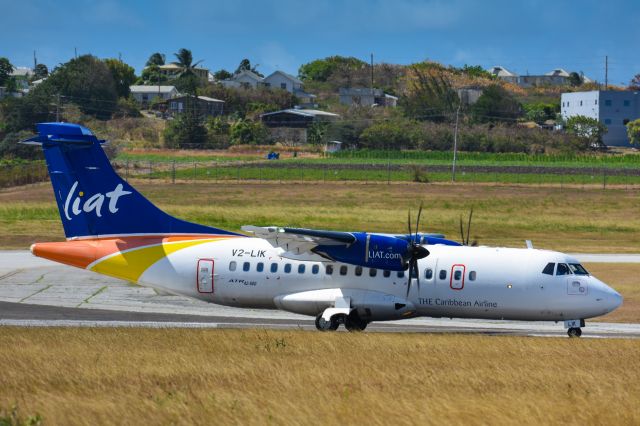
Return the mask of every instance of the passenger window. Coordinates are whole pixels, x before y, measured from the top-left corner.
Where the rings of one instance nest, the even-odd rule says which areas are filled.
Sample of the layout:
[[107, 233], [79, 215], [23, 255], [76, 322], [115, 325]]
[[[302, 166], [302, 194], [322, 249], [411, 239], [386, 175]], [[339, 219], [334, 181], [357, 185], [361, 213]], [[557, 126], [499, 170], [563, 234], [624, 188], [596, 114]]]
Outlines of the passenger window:
[[548, 263], [545, 267], [542, 272], [543, 274], [552, 275], [554, 274], [555, 263]]
[[235, 262], [237, 261], [231, 261], [229, 265], [229, 271], [233, 271], [232, 272], [236, 270], [237, 263]]
[[459, 280], [462, 278], [462, 271], [460, 270], [455, 270], [454, 275], [454, 280], [458, 281]]
[[568, 265], [563, 263], [559, 263], [557, 267], [556, 275], [569, 275], [570, 273]]
[[326, 265], [325, 270], [326, 274], [328, 275], [332, 275], [333, 273], [333, 265]]
[[276, 263], [272, 263], [270, 267], [271, 274], [272, 273], [276, 273], [278, 270], [278, 264]]
[[340, 275], [346, 275], [348, 271], [348, 267], [346, 265], [342, 265], [340, 268]]
[[403, 278], [405, 274], [404, 271], [398, 271], [397, 273], [397, 277], [399, 278]]
[[377, 269], [373, 268], [370, 268], [369, 271], [369, 276], [372, 277], [376, 277], [377, 273]]
[[298, 267], [298, 273], [300, 274], [304, 274], [305, 272], [305, 266], [304, 264], [300, 264]]
[[357, 276], [361, 276], [363, 271], [363, 270], [362, 266], [356, 266], [355, 271], [355, 275]]
[[469, 274], [469, 280], [471, 281], [475, 281], [476, 279], [476, 271], [470, 271]]
[[441, 270], [439, 273], [439, 279], [441, 280], [445, 280], [447, 276], [447, 271], [445, 270]]
[[286, 265], [285, 263], [284, 272], [286, 273], [290, 273], [292, 268], [291, 264], [287, 263]]
[[432, 279], [433, 275], [433, 270], [431, 268], [427, 268], [425, 271], [425, 279], [429, 280]]
[[388, 270], [384, 270], [383, 273], [383, 277], [387, 278], [390, 277], [391, 272]]
[[243, 266], [243, 270], [244, 272], [248, 272], [250, 269], [250, 263], [248, 262], [244, 262]]
[[312, 274], [318, 274], [319, 270], [319, 264], [318, 266], [317, 264], [312, 266]]
[[256, 271], [259, 272], [263, 272], [264, 268], [264, 263], [260, 262], [257, 264]]

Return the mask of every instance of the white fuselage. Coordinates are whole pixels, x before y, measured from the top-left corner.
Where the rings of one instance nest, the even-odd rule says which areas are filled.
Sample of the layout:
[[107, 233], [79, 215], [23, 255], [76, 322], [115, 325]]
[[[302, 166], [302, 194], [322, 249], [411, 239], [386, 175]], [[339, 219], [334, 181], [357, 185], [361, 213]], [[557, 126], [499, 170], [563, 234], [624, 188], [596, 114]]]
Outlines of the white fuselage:
[[608, 313], [621, 304], [621, 295], [591, 275], [550, 275], [541, 273], [548, 263], [579, 263], [574, 259], [562, 253], [542, 250], [482, 247], [428, 246], [431, 255], [419, 261], [419, 285], [413, 278], [408, 292], [408, 273], [388, 272], [334, 262], [302, 261], [281, 257], [282, 250], [274, 248], [265, 240], [258, 238], [235, 238], [203, 244], [168, 255], [149, 268], [139, 279], [140, 284], [222, 305], [251, 308], [281, 309], [302, 314], [317, 315], [334, 304], [337, 298], [344, 297], [364, 315], [373, 320], [388, 320], [417, 316], [556, 321], [594, 317]]

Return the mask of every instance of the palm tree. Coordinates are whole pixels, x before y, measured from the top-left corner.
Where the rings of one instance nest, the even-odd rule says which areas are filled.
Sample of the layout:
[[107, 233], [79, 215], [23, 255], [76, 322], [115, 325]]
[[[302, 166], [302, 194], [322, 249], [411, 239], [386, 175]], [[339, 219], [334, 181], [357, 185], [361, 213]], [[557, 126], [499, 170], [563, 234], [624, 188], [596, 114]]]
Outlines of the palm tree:
[[146, 63], [146, 66], [158, 66], [165, 65], [165, 55], [158, 52], [156, 52], [151, 55]]
[[184, 88], [187, 93], [191, 94], [195, 94], [197, 87], [197, 78], [194, 69], [203, 61], [201, 60], [193, 64], [193, 57], [192, 53], [189, 49], [181, 48], [178, 52], [174, 54], [178, 61], [173, 63], [181, 68], [181, 70], [178, 77], [185, 81]]

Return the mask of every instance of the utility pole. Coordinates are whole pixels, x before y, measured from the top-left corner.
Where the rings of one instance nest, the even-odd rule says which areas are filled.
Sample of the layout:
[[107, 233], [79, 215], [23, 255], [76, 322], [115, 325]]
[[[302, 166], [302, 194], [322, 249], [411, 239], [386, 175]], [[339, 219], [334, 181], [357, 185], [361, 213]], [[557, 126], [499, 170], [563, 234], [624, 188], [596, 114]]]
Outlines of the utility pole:
[[605, 56], [605, 90], [608, 90], [608, 56]]
[[34, 63], [34, 73], [37, 65], [37, 61], [36, 52], [34, 49], [33, 53]]
[[74, 47], [74, 56], [76, 60], [77, 58], [77, 47]]
[[456, 172], [457, 150], [457, 141], [459, 121], [459, 114], [461, 106], [461, 102], [460, 102], [456, 111], [456, 118], [454, 134], [454, 148], [453, 152], [452, 175], [452, 182], [455, 182]]
[[56, 122], [60, 122], [60, 94], [58, 93], [56, 97]]
[[373, 57], [373, 53], [371, 53], [370, 60], [371, 60], [370, 64], [371, 78], [371, 91], [373, 95], [374, 83], [374, 72]]

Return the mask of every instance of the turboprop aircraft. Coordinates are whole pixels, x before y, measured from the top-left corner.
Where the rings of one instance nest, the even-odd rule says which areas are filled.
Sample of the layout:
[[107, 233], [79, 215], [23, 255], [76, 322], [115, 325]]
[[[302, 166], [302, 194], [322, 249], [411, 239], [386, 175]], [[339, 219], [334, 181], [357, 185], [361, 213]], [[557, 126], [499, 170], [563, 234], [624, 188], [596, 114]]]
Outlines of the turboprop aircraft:
[[42, 146], [67, 241], [35, 243], [31, 248], [33, 255], [158, 289], [170, 293], [234, 307], [278, 309], [315, 317], [318, 330], [335, 330], [342, 324], [349, 331], [364, 330], [369, 322], [395, 320], [424, 316], [537, 321], [563, 321], [570, 337], [580, 336], [585, 319], [606, 314], [617, 308], [623, 300], [620, 294], [587, 272], [577, 259], [563, 253], [529, 248], [474, 247], [445, 239], [442, 235], [420, 233], [416, 231], [403, 235], [362, 232], [343, 232], [281, 227], [242, 227], [252, 236], [179, 220], [160, 210], [116, 174], [102, 148], [103, 143], [89, 130], [77, 124], [42, 123], [37, 125], [39, 134], [23, 142]]

